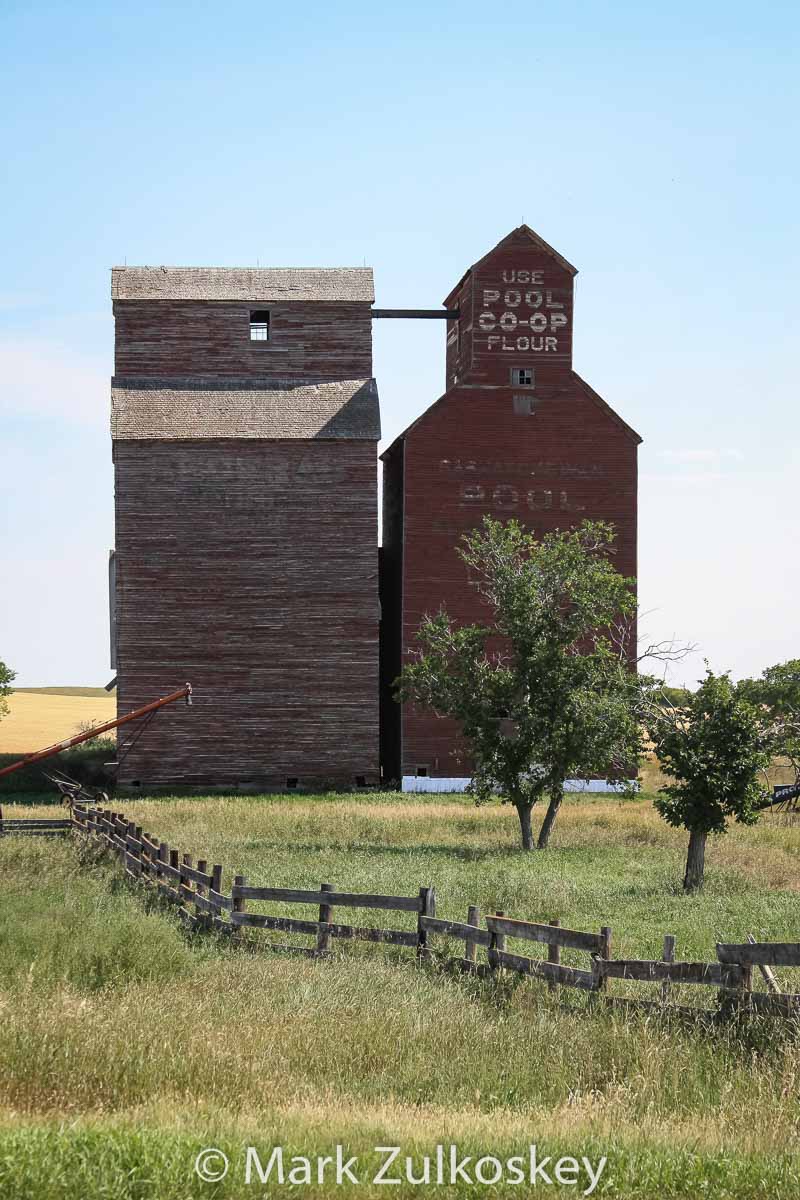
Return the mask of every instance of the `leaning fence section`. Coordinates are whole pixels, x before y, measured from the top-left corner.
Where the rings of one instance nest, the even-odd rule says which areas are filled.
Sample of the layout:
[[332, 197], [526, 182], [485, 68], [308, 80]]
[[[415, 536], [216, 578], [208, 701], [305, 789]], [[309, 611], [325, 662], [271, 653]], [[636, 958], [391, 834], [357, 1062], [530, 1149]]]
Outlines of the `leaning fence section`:
[[[345, 892], [324, 881], [315, 890], [279, 887], [251, 886], [243, 875], [233, 875], [227, 894], [223, 887], [223, 867], [200, 859], [195, 863], [191, 856], [159, 840], [119, 813], [73, 806], [71, 818], [76, 829], [99, 840], [109, 850], [116, 854], [130, 875], [154, 885], [165, 899], [175, 904], [180, 917], [189, 928], [210, 929], [236, 938], [245, 929], [258, 929], [310, 936], [311, 945], [281, 945], [270, 942], [268, 947], [320, 958], [330, 954], [334, 939], [386, 943], [416, 950], [421, 957], [427, 952], [428, 934], [422, 920], [435, 914], [435, 889], [422, 886], [415, 897]], [[411, 930], [354, 925], [335, 920], [335, 910], [363, 909], [415, 914], [415, 929]], [[252, 904], [265, 902], [316, 909], [316, 917], [295, 917], [254, 910]]]
[[[558, 920], [542, 923], [515, 919], [502, 912], [483, 915], [477, 906], [470, 906], [464, 922], [437, 917], [435, 888], [422, 886], [414, 896], [397, 896], [343, 891], [326, 882], [313, 889], [251, 886], [243, 875], [233, 875], [225, 890], [223, 866], [198, 860], [159, 840], [116, 811], [73, 805], [69, 824], [76, 831], [94, 839], [118, 857], [128, 874], [151, 885], [175, 906], [183, 922], [192, 930], [210, 930], [241, 941], [243, 930], [264, 930], [308, 937], [308, 945], [264, 943], [268, 948], [315, 958], [330, 957], [335, 940], [382, 943], [413, 951], [421, 961], [440, 955], [461, 971], [479, 975], [508, 971], [544, 981], [552, 989], [566, 986], [626, 1004], [641, 1000], [611, 996], [609, 985], [613, 980], [659, 985], [658, 999], [644, 1004], [671, 1005], [675, 985], [702, 985], [715, 989], [723, 1005], [738, 1010], [745, 1008], [779, 1017], [800, 1017], [800, 994], [782, 992], [773, 967], [800, 967], [800, 942], [716, 944], [716, 961], [682, 961], [675, 958], [675, 937], [666, 935], [661, 960], [613, 958], [611, 928], [585, 931], [562, 927]], [[414, 917], [414, 929], [376, 927], [341, 922], [342, 910], [369, 910], [387, 914], [404, 913]], [[267, 904], [306, 910], [302, 916], [277, 914], [252, 907]], [[757, 967], [769, 990], [753, 990], [753, 970]], [[562, 962], [562, 950], [581, 960], [579, 965]], [[449, 953], [451, 942], [463, 943], [463, 951], [455, 956]]]

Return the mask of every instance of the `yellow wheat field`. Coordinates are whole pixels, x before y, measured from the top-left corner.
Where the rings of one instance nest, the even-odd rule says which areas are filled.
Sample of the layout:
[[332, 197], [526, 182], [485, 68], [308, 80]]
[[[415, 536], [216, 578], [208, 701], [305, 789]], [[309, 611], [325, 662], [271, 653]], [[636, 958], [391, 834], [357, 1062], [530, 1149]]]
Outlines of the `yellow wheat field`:
[[74, 735], [82, 727], [103, 723], [116, 718], [116, 699], [114, 695], [94, 696], [70, 695], [35, 692], [15, 692], [8, 698], [9, 714], [0, 720], [0, 753], [29, 753]]

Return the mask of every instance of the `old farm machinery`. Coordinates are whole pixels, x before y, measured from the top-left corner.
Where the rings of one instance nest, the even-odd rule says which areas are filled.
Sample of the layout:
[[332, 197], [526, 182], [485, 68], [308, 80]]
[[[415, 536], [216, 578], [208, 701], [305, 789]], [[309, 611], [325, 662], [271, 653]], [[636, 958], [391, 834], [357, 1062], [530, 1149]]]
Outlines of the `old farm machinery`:
[[800, 812], [800, 781], [792, 784], [774, 786], [770, 805], [774, 810], [784, 812]]
[[[182, 688], [168, 695], [136, 709], [121, 717], [81, 732], [72, 737], [30, 754], [0, 769], [0, 778], [33, 764], [50, 758], [64, 751], [129, 723], [141, 720], [143, 722], [130, 742], [121, 748], [114, 765], [118, 767], [120, 762], [139, 740], [152, 719], [159, 710], [182, 699], [190, 706], [192, 702], [192, 685], [187, 682]], [[108, 799], [102, 791], [90, 788], [60, 771], [54, 770], [50, 772], [42, 771], [43, 775], [58, 788], [64, 800], [71, 803], [77, 800], [95, 801], [101, 798]]]

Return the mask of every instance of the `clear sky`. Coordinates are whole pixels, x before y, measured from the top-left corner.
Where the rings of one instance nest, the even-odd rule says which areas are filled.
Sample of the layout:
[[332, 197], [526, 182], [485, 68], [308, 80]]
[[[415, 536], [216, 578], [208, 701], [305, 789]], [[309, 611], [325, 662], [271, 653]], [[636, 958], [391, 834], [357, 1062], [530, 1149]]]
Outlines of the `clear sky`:
[[[101, 684], [109, 679], [106, 562], [114, 538], [108, 413], [113, 341], [109, 269], [113, 264], [373, 266], [380, 306], [437, 306], [467, 267], [523, 220], [578, 266], [574, 366], [645, 439], [640, 454], [640, 592], [647, 634], [693, 640], [701, 649], [673, 678], [696, 679], [706, 655], [714, 667], [748, 675], [799, 652], [797, 519], [800, 466], [798, 401], [798, 5], [736, 2], [497, 4], [407, 3], [101, 3], [0, 0], [0, 119], [2, 123], [0, 260], [0, 657], [18, 670], [18, 685]], [[387, 442], [442, 392], [444, 371], [443, 327], [437, 322], [381, 322], [375, 328], [375, 362]]]

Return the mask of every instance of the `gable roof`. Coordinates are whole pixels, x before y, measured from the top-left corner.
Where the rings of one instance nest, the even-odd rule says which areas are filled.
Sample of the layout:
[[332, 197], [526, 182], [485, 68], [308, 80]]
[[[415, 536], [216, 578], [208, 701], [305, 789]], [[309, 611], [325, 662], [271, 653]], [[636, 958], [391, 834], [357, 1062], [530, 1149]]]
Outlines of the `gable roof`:
[[234, 301], [251, 302], [288, 301], [375, 302], [372, 268], [233, 268], [145, 266], [133, 267], [112, 267], [112, 299], [127, 300], [164, 300]]
[[515, 245], [532, 245], [552, 258], [574, 277], [579, 271], [565, 258], [526, 224], [523, 224], [513, 230], [500, 241], [465, 272], [448, 295], [444, 302], [446, 306], [454, 293], [471, 273], [498, 251], [507, 247]]
[[610, 416], [630, 438], [637, 445], [643, 443], [643, 438], [584, 380], [573, 370], [572, 376], [586, 394], [599, 408]]
[[[637, 445], [644, 441], [642, 437], [604, 400], [576, 372], [570, 371], [570, 378], [576, 383], [592, 402], [611, 418], [632, 441]], [[449, 389], [426, 409], [398, 435], [380, 455], [381, 459], [388, 455], [435, 409], [445, 401], [452, 392], [460, 390], [459, 384]]]
[[377, 441], [380, 437], [380, 417], [377, 387], [374, 379], [335, 381], [285, 381], [244, 379], [174, 378], [166, 379], [112, 379], [111, 431], [113, 440], [186, 440], [218, 438], [273, 439], [356, 439]]

